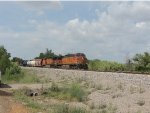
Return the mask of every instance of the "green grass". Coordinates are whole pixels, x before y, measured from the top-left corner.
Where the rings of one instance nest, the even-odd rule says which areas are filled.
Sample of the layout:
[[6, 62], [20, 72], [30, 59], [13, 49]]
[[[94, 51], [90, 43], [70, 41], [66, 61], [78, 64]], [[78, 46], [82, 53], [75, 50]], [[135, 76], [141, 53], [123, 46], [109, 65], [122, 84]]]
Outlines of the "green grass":
[[38, 78], [35, 74], [30, 72], [31, 71], [26, 70], [22, 70], [20, 74], [10, 75], [8, 74], [2, 75], [2, 82], [5, 83], [10, 83], [8, 84], [13, 83], [37, 83], [41, 82], [40, 79], [41, 78]]
[[53, 113], [90, 113], [88, 111], [82, 108], [77, 107], [79, 108], [75, 107], [70, 107], [66, 105], [62, 104], [58, 105], [55, 105], [55, 109], [54, 110], [55, 112]]
[[78, 101], [83, 101], [84, 100], [85, 92], [79, 84], [74, 84], [76, 83], [72, 84], [71, 88], [69, 90], [70, 95], [71, 93], [71, 97], [73, 97], [77, 98]]
[[67, 101], [75, 100], [80, 101], [80, 102], [85, 100], [86, 96], [86, 92], [80, 85], [76, 83], [72, 84], [69, 86], [59, 86], [55, 83], [52, 83], [51, 87], [50, 88], [45, 90], [44, 95], [49, 97], [53, 97], [57, 99], [64, 100], [69, 100]]
[[125, 70], [125, 65], [120, 63], [109, 61], [95, 60], [90, 60], [88, 65], [89, 69], [89, 70], [98, 71], [111, 71], [116, 72], [117, 71], [121, 71]]
[[[57, 103], [53, 104], [49, 103], [50, 104], [40, 103], [35, 99], [34, 101], [33, 97], [29, 97], [25, 95], [25, 94], [28, 89], [19, 89], [21, 90], [16, 90], [14, 91], [14, 95], [15, 99], [16, 99], [21, 102], [25, 104], [27, 107], [31, 108], [31, 112], [34, 111], [36, 113], [39, 111], [43, 111], [41, 112], [45, 111], [51, 113], [88, 113], [85, 109], [76, 107], [70, 107], [69, 104], [55, 104]], [[39, 97], [42, 98], [42, 96]]]
[[35, 101], [33, 100], [29, 97], [25, 95], [25, 91], [28, 89], [22, 89], [20, 90], [16, 90], [14, 91], [14, 95], [15, 99], [19, 100], [20, 101], [25, 103], [26, 105], [26, 106], [36, 109], [43, 109], [43, 106]]

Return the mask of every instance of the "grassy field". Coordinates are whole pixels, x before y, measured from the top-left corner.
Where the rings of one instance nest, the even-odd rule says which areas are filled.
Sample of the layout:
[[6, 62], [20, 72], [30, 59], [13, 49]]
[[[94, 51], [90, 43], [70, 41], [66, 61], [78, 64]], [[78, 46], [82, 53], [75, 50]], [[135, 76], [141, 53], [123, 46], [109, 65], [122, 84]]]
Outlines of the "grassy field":
[[38, 83], [42, 82], [38, 76], [37, 78], [37, 76], [34, 72], [22, 69], [22, 72], [20, 74], [14, 75], [2, 75], [2, 82], [7, 84], [20, 83], [29, 83], [27, 84], [32, 83]]
[[[14, 90], [14, 95], [17, 100], [21, 102], [25, 103], [25, 105], [31, 108], [32, 108], [32, 112], [35, 113], [38, 111], [41, 111], [53, 113], [88, 113], [88, 112], [85, 108], [79, 107], [77, 107], [69, 106], [69, 102], [85, 102], [86, 100], [86, 93], [85, 89], [84, 89], [78, 84], [73, 84], [69, 87], [68, 87], [61, 85], [59, 86], [58, 84], [54, 83], [52, 83], [50, 87], [45, 89], [42, 89], [38, 98], [36, 97], [31, 97], [26, 95], [26, 94], [29, 90], [30, 89], [26, 88], [18, 90]], [[53, 103], [48, 103], [48, 100], [50, 100], [52, 99], [56, 101]], [[46, 103], [41, 102], [40, 104], [40, 100], [43, 101], [46, 99], [47, 99], [47, 101]], [[41, 98], [38, 101], [37, 99]]]
[[[53, 84], [49, 88], [45, 89], [42, 89], [41, 93], [39, 96], [31, 97], [26, 95], [26, 92], [30, 89], [25, 89], [15, 90], [14, 93], [15, 98], [19, 101], [24, 103], [24, 104], [30, 108], [32, 113], [42, 112], [47, 113], [116, 113], [117, 108], [112, 104], [111, 103], [107, 104], [103, 103], [98, 106], [98, 108], [94, 103], [88, 104], [90, 105], [85, 104], [88, 102], [87, 96], [92, 92], [88, 92], [85, 87], [81, 86], [79, 85], [81, 84], [75, 83], [71, 84], [70, 87], [67, 87], [63, 85], [64, 84], [59, 85], [55, 83], [51, 83]], [[71, 103], [76, 103], [74, 104]], [[106, 90], [108, 90], [107, 88]]]
[[126, 69], [125, 64], [123, 64], [115, 62], [109, 61], [95, 60], [90, 60], [88, 64], [89, 70], [98, 71], [104, 71], [108, 72], [109, 71], [113, 72], [120, 71], [124, 71]]

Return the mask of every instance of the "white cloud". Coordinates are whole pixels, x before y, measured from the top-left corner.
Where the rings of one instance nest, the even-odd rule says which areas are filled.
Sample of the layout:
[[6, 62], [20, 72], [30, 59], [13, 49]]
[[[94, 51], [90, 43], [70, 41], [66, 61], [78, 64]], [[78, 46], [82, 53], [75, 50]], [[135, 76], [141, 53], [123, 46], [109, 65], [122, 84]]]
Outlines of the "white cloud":
[[144, 22], [138, 22], [137, 24], [136, 22], [136, 27], [138, 28], [142, 28], [147, 24]]
[[[116, 2], [110, 4], [108, 8], [103, 12], [98, 11], [98, 8], [96, 11], [98, 15], [98, 19], [93, 21], [81, 20], [79, 18], [75, 18], [71, 20], [68, 20], [65, 24], [59, 25], [50, 21], [43, 21], [39, 22], [36, 20], [29, 20], [29, 24], [33, 25], [35, 29], [34, 31], [14, 32], [1, 32], [4, 34], [3, 36], [14, 40], [16, 44], [20, 45], [20, 49], [17, 49], [19, 52], [15, 52], [17, 53], [26, 58], [30, 58], [35, 56], [40, 52], [45, 50], [45, 48], [49, 48], [53, 50], [57, 53], [64, 54], [70, 52], [85, 52], [88, 58], [97, 58], [109, 60], [116, 60], [121, 61], [125, 60], [126, 54], [133, 55], [137, 53], [146, 51], [150, 44], [149, 36], [150, 26], [149, 28], [150, 22], [150, 14], [149, 16], [150, 8], [150, 3], [144, 2]], [[19, 41], [13, 38], [14, 37], [20, 37]], [[19, 50], [23, 50], [21, 55]], [[11, 47], [14, 48], [13, 44]], [[6, 44], [8, 44], [12, 41], [8, 41], [10, 42]], [[22, 44], [18, 43], [22, 42]]]

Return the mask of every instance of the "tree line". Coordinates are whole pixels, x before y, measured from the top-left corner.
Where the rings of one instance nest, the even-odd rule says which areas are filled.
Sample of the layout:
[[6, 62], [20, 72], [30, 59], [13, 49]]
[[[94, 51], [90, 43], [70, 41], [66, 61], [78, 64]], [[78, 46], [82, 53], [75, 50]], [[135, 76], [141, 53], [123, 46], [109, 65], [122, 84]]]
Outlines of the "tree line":
[[51, 49], [46, 48], [46, 51], [45, 52], [41, 52], [37, 57], [34, 58], [36, 59], [41, 58], [39, 59], [46, 58], [58, 58], [63, 56], [60, 54], [58, 55], [54, 53]]
[[[97, 59], [93, 60], [89, 60], [88, 66], [90, 70], [101, 71], [124, 71], [135, 72], [150, 73], [150, 53], [146, 52], [145, 52], [141, 54], [140, 53], [136, 54], [133, 58], [127, 60], [127, 62], [123, 64], [123, 63], [114, 62], [110, 61], [104, 61]], [[7, 71], [7, 74], [13, 74], [20, 73], [20, 69], [21, 70], [17, 65], [21, 63], [23, 60], [23, 59], [16, 57], [14, 57], [11, 59], [10, 60], [11, 54], [7, 52], [7, 50], [3, 47], [5, 46], [0, 46], [0, 69], [2, 73], [2, 74], [6, 74]], [[34, 58], [49, 58], [60, 57], [63, 55], [57, 55], [50, 49], [46, 49], [46, 51], [45, 52], [41, 52], [37, 57]]]
[[127, 62], [123, 64], [123, 63], [114, 62], [110, 61], [104, 61], [96, 59], [97, 60], [90, 60], [89, 63], [89, 68], [90, 70], [105, 71], [115, 71], [113, 72], [118, 71], [133, 72], [148, 73], [150, 73], [150, 53], [146, 52], [145, 52], [141, 54], [136, 54], [133, 58], [129, 59], [127, 59]]

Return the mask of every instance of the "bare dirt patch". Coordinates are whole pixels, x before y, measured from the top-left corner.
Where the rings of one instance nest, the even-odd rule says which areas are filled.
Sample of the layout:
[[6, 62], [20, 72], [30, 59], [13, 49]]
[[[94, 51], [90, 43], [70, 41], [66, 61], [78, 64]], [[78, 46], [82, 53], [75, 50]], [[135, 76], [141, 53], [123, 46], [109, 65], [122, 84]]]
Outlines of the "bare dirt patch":
[[0, 113], [29, 113], [26, 108], [26, 107], [21, 104], [14, 101], [13, 97], [12, 92], [7, 89], [0, 89]]
[[15, 103], [11, 105], [11, 108], [9, 112], [7, 113], [29, 113], [26, 108], [26, 107], [20, 104], [16, 103]]

